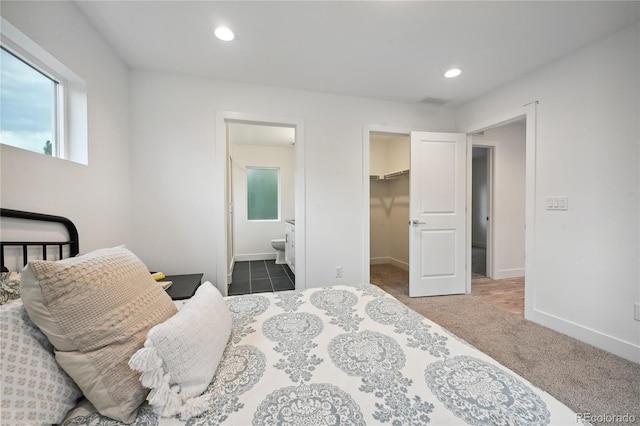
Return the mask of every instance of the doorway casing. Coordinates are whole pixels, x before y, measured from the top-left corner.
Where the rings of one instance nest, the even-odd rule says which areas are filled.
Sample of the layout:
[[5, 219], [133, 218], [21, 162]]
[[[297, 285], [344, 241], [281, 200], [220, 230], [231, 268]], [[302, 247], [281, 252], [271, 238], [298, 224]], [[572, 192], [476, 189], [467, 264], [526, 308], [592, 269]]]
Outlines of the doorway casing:
[[228, 176], [229, 172], [229, 142], [227, 132], [227, 123], [231, 122], [261, 125], [271, 125], [281, 127], [291, 127], [295, 129], [295, 204], [296, 238], [295, 252], [296, 264], [296, 289], [306, 289], [306, 275], [305, 230], [306, 226], [305, 213], [304, 135], [304, 119], [297, 117], [268, 115], [226, 111], [216, 111], [215, 160], [216, 172], [215, 189], [216, 208], [214, 214], [217, 239], [216, 249], [217, 287], [223, 296], [227, 296], [228, 282], [228, 271], [230, 263], [228, 246], [230, 237], [228, 227], [230, 213]]
[[[534, 270], [535, 248], [534, 239], [535, 235], [536, 159], [536, 137], [537, 107], [538, 101], [532, 101], [521, 108], [473, 125], [462, 131], [468, 135], [467, 152], [467, 201], [467, 205], [471, 206], [471, 175], [473, 140], [473, 134], [515, 122], [524, 119], [526, 120], [526, 143], [525, 202], [525, 302], [524, 311], [526, 319], [533, 319], [535, 306], [535, 277]], [[467, 232], [467, 240], [467, 292], [471, 292], [471, 233]], [[471, 229], [471, 211], [467, 209], [467, 229]]]

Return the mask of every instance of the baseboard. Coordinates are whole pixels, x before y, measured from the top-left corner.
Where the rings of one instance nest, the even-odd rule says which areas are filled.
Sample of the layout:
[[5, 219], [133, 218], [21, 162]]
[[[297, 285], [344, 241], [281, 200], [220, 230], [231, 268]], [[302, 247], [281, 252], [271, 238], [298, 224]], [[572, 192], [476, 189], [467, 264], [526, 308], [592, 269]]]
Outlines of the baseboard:
[[409, 263], [395, 259], [391, 257], [379, 257], [377, 258], [370, 258], [370, 265], [390, 264], [403, 270], [409, 271]]
[[517, 278], [526, 276], [525, 275], [525, 269], [523, 268], [516, 268], [512, 269], [505, 269], [497, 271], [496, 274], [492, 278], [497, 280], [498, 279]]
[[235, 255], [235, 262], [243, 261], [247, 261], [270, 260], [276, 260], [276, 254], [274, 251], [269, 253], [259, 253], [249, 254]]
[[539, 310], [534, 309], [527, 319], [549, 328], [616, 355], [633, 362], [640, 364], [640, 345], [625, 341], [590, 328]]
[[409, 265], [408, 263], [397, 259], [391, 258], [389, 258], [389, 263], [403, 270], [408, 271], [409, 271]]

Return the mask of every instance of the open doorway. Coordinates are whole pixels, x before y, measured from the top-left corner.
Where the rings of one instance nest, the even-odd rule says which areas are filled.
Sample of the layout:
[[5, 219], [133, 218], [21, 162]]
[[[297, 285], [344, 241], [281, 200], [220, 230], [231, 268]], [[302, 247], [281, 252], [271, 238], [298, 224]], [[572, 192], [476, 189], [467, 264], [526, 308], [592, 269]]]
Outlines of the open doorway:
[[[224, 296], [228, 294], [228, 286], [233, 280], [233, 272], [235, 261], [235, 255], [238, 251], [240, 242], [234, 232], [234, 225], [235, 204], [238, 200], [238, 195], [234, 196], [234, 187], [236, 180], [233, 175], [234, 161], [230, 139], [229, 127], [236, 125], [253, 125], [263, 127], [285, 128], [293, 131], [296, 139], [286, 141], [294, 152], [293, 181], [294, 190], [290, 196], [294, 198], [293, 218], [289, 209], [287, 212], [279, 211], [278, 219], [268, 218], [263, 220], [277, 222], [282, 226], [289, 221], [293, 222], [295, 229], [295, 244], [289, 244], [291, 257], [295, 262], [295, 289], [306, 289], [305, 226], [306, 222], [304, 201], [305, 197], [304, 154], [304, 121], [300, 118], [222, 111], [217, 111], [216, 116], [216, 187], [218, 203], [215, 210], [218, 240], [217, 249], [217, 287]], [[277, 257], [276, 249], [271, 244], [271, 240], [285, 238], [286, 231], [278, 232], [275, 238], [264, 236], [262, 248], [257, 249], [257, 253], [266, 253], [270, 256]], [[268, 166], [255, 166], [262, 169], [277, 169], [279, 166]], [[280, 188], [280, 177], [275, 176], [276, 187]], [[249, 195], [241, 196], [248, 202]], [[250, 132], [257, 129], [249, 127]], [[276, 290], [272, 284], [271, 291]]]
[[232, 295], [291, 290], [295, 289], [294, 256], [287, 252], [294, 246], [285, 243], [293, 240], [295, 220], [295, 127], [232, 122], [226, 125], [229, 142], [230, 222], [231, 261], [232, 269], [228, 293]]
[[522, 118], [511, 122], [490, 128], [472, 135], [471, 218], [471, 262], [472, 266], [471, 287], [471, 294], [520, 316], [524, 316], [525, 258], [525, 232], [527, 151], [526, 119]]

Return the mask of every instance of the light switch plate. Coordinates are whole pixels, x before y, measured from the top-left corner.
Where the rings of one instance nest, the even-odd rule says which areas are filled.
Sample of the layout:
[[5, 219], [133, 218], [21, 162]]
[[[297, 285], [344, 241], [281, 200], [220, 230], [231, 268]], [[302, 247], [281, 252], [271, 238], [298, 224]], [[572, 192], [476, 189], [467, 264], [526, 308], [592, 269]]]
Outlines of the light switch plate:
[[546, 196], [546, 210], [564, 211], [568, 210], [568, 196]]

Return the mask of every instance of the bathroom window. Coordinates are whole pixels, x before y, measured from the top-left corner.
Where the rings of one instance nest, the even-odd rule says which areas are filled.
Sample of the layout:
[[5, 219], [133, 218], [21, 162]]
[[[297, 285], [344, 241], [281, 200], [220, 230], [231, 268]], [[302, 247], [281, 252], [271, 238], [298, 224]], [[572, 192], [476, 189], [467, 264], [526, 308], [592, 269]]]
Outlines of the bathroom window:
[[280, 172], [279, 168], [267, 168], [247, 167], [247, 193], [248, 221], [277, 221], [280, 217], [280, 211], [279, 207], [280, 203]]

